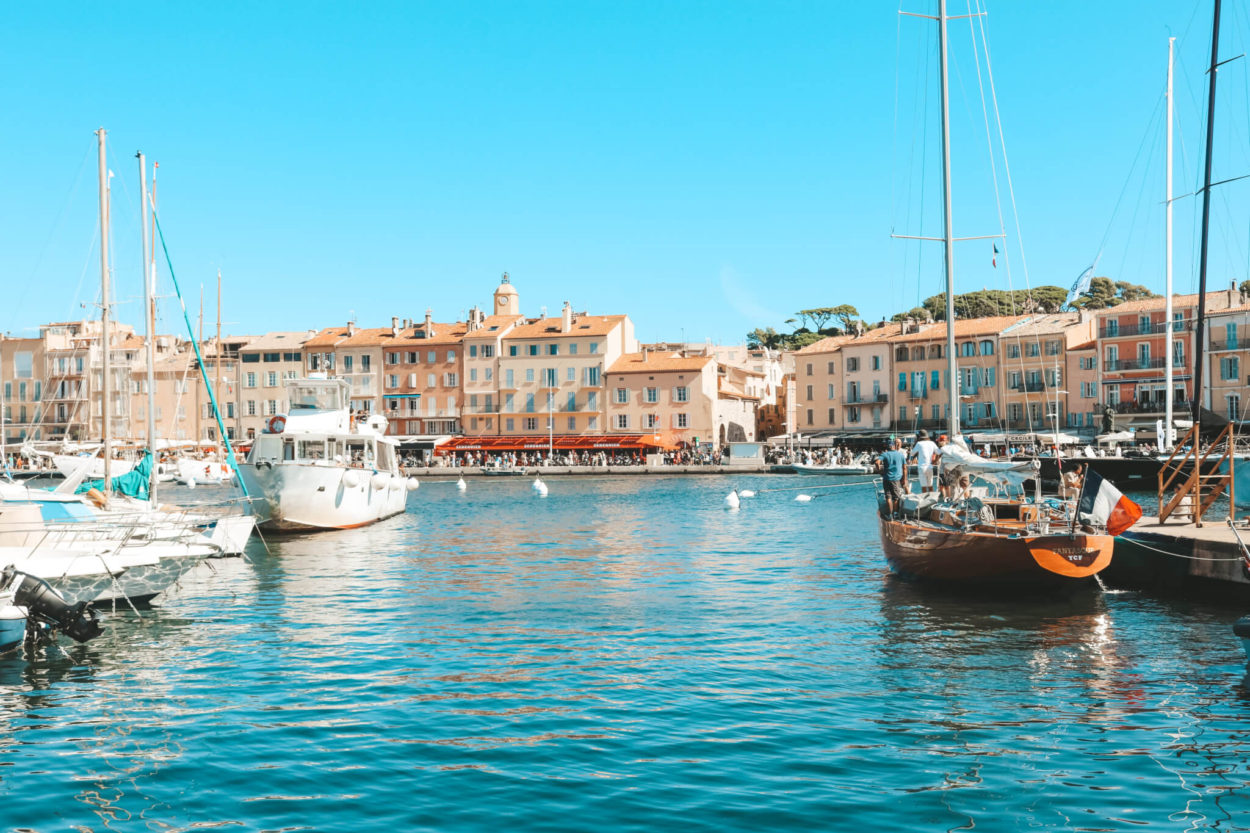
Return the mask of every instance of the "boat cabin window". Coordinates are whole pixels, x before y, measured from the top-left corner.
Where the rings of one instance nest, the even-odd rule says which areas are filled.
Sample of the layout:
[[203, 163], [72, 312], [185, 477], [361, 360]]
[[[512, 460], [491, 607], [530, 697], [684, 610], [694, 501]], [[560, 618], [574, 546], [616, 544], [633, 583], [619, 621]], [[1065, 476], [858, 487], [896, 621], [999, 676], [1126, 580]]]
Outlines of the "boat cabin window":
[[377, 449], [378, 459], [377, 468], [381, 471], [395, 471], [395, 451], [393, 447], [385, 443], [378, 443]]
[[365, 465], [372, 465], [373, 459], [373, 455], [372, 444], [363, 440], [346, 441], [346, 457], [348, 462], [352, 464]]
[[278, 437], [262, 435], [256, 442], [249, 457], [249, 462], [256, 462], [264, 460], [273, 461], [278, 459], [281, 453], [281, 441]]
[[293, 439], [285, 439], [283, 442], [283, 450], [282, 459], [285, 461], [291, 461], [295, 459], [295, 444]]
[[334, 460], [339, 456], [338, 441], [333, 438], [329, 438], [326, 442], [326, 459]]
[[299, 458], [309, 460], [320, 460], [325, 458], [325, 444], [323, 440], [301, 440], [299, 443]]
[[339, 387], [295, 384], [289, 387], [289, 398], [291, 411], [312, 410], [338, 410], [343, 407]]

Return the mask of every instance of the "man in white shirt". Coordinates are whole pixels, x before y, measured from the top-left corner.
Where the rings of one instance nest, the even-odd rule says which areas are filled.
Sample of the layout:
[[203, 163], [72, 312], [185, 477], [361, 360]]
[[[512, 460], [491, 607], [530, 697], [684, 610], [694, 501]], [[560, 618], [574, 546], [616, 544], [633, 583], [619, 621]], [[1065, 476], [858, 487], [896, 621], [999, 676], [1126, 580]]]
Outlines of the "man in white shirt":
[[917, 462], [919, 480], [922, 492], [934, 491], [934, 456], [938, 450], [937, 445], [929, 439], [928, 432], [922, 429], [917, 433], [917, 440], [911, 451], [910, 458]]

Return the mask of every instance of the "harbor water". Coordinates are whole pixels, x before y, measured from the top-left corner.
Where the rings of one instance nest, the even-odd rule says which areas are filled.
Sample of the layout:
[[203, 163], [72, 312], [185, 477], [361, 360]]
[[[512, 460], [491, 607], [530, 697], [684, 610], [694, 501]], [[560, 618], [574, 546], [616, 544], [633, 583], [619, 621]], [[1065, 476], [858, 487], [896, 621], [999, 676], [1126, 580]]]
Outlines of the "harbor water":
[[[352, 532], [269, 539], [269, 548], [200, 566], [152, 610], [109, 613], [104, 637], [30, 658], [0, 657], [0, 830], [544, 830], [1245, 830], [1250, 829], [1250, 701], [1240, 687], [1246, 664], [1230, 624], [1247, 610], [1092, 587], [1059, 601], [956, 596], [892, 579], [880, 553], [871, 486], [818, 490], [822, 478], [746, 475], [551, 479], [545, 499], [523, 478], [479, 478], [460, 493], [452, 482], [429, 481], [409, 497], [410, 514]], [[722, 505], [730, 486], [761, 490], [734, 512]]]

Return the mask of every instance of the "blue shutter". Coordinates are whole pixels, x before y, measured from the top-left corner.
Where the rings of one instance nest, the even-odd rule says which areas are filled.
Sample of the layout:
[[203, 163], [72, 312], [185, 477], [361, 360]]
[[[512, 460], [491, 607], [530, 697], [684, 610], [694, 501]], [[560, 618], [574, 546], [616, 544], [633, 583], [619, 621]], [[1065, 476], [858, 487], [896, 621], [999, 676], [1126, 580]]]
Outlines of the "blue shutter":
[[906, 391], [906, 383], [907, 381], [905, 372], [899, 372], [898, 391]]

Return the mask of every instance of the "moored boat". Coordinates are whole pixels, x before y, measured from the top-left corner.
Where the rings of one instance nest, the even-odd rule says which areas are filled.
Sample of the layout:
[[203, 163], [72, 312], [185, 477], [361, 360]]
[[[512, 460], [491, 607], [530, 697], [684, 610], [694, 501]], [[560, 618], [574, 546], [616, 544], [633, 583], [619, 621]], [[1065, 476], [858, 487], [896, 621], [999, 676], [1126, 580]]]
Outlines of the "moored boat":
[[308, 378], [288, 381], [290, 413], [273, 417], [257, 439], [240, 471], [259, 523], [265, 529], [283, 531], [310, 531], [359, 527], [405, 512], [408, 491], [416, 488], [417, 482], [400, 474], [396, 442], [385, 436], [386, 419], [378, 414], [361, 421], [353, 420], [347, 405], [347, 384], [341, 379]]

